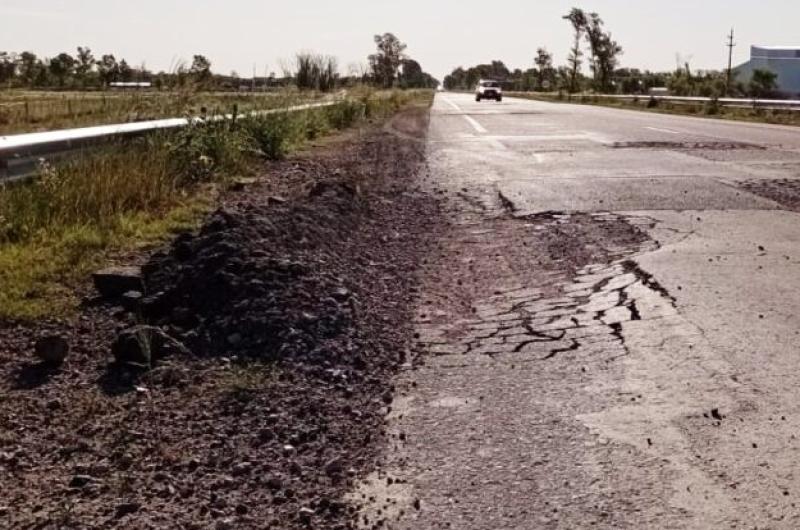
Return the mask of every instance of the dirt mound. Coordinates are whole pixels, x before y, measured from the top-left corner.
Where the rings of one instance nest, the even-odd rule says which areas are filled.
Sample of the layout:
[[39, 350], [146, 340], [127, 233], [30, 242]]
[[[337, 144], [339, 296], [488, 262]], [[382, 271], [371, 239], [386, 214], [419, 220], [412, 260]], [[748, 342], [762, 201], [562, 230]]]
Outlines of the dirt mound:
[[[0, 440], [0, 470], [18, 487], [0, 488], [0, 527], [230, 528], [351, 529], [353, 509], [344, 499], [356, 480], [374, 471], [384, 439], [383, 418], [392, 400], [391, 379], [411, 348], [412, 305], [416, 294], [417, 268], [432, 248], [439, 216], [436, 201], [418, 190], [418, 173], [424, 158], [424, 145], [413, 139], [374, 129], [287, 161], [271, 164], [265, 178], [230, 193], [197, 234], [179, 236], [169, 248], [150, 257], [143, 269], [147, 289], [139, 312], [122, 311], [117, 307], [91, 306], [73, 322], [57, 322], [49, 326], [0, 328], [0, 376], [0, 392], [15, 396], [0, 403], [0, 419], [8, 428]], [[171, 346], [149, 372], [110, 365], [112, 349], [132, 348], [142, 334]], [[29, 362], [34, 341], [43, 334], [64, 336], [73, 349], [62, 367], [48, 371]]]
[[346, 278], [349, 272], [341, 254], [347, 240], [357, 232], [360, 220], [369, 214], [369, 202], [357, 194], [354, 186], [338, 183], [315, 186], [305, 198], [290, 204], [277, 201], [272, 196], [254, 195], [237, 208], [217, 211], [197, 236], [184, 235], [174, 243], [169, 253], [156, 256], [144, 269], [147, 291], [154, 294], [144, 299], [143, 315], [151, 323], [167, 327], [198, 355], [240, 355], [267, 360], [280, 360], [299, 357], [324, 364], [342, 363], [364, 365], [359, 353], [341, 351], [341, 337], [352, 335], [354, 313], [358, 303]]

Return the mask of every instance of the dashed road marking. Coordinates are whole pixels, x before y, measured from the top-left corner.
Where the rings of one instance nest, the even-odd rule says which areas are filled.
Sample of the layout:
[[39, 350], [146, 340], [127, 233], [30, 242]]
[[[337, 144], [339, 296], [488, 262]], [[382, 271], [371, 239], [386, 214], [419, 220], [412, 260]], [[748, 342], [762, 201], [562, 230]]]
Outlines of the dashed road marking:
[[465, 115], [464, 114], [464, 118], [479, 134], [484, 134], [488, 132], [484, 127], [473, 118], [471, 116]]
[[441, 98], [454, 109], [460, 112], [461, 110], [461, 108], [451, 100], [448, 98]]
[[645, 129], [652, 130], [652, 131], [661, 132], [669, 134], [680, 134], [680, 132], [669, 129], [659, 128], [646, 126]]
[[[464, 119], [480, 134], [484, 134], [488, 132], [484, 127], [473, 118], [468, 115], [463, 115]], [[453, 109], [457, 111], [462, 112], [461, 108], [451, 100], [448, 98], [442, 98], [446, 103], [450, 105]]]

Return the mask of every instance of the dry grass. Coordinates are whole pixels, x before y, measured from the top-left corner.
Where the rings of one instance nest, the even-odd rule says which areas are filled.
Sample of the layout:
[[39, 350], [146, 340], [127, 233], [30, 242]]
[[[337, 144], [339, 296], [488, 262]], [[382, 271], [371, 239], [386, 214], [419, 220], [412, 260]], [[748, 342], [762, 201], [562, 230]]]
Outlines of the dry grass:
[[204, 108], [208, 113], [230, 113], [235, 106], [241, 112], [272, 109], [290, 104], [317, 99], [321, 95], [316, 93], [305, 93], [301, 95], [291, 89], [277, 92], [261, 93], [203, 93], [190, 91], [156, 92], [56, 92], [0, 91], [0, 135], [115, 123], [121, 123], [201, 114]]
[[358, 97], [329, 107], [243, 119], [232, 122], [216, 122], [188, 127], [178, 132], [109, 145], [58, 165], [41, 167], [38, 178], [0, 187], [0, 319], [30, 319], [67, 313], [76, 307], [74, 288], [111, 254], [162, 242], [174, 232], [196, 226], [212, 205], [215, 192], [233, 177], [257, 171], [259, 159], [279, 158], [317, 138], [355, 125], [365, 120], [382, 120], [406, 105], [421, 99], [430, 101], [431, 93], [420, 92], [360, 93]]

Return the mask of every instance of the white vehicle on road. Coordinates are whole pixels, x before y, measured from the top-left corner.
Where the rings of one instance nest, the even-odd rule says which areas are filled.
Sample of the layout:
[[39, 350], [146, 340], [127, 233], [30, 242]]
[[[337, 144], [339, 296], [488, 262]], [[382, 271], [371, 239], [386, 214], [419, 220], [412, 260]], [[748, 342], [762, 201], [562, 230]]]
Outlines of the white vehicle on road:
[[480, 80], [476, 88], [476, 101], [480, 102], [483, 99], [493, 99], [500, 102], [502, 101], [502, 88], [499, 82], [492, 80]]

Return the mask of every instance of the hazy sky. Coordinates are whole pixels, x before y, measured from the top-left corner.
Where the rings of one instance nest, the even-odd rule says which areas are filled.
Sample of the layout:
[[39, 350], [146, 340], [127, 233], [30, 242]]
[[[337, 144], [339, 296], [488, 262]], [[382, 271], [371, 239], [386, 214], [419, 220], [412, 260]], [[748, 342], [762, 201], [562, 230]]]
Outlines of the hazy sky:
[[665, 0], [661, 1], [611, 0], [499, 0], [478, 2], [469, 0], [103, 0], [0, 0], [0, 50], [30, 50], [47, 57], [79, 45], [90, 46], [97, 56], [109, 52], [155, 70], [169, 70], [176, 60], [201, 53], [211, 58], [214, 71], [250, 76], [255, 62], [260, 76], [266, 68], [280, 73], [280, 59], [290, 59], [297, 50], [313, 50], [337, 56], [344, 72], [350, 63], [362, 62], [373, 49], [372, 35], [392, 31], [408, 44], [408, 53], [439, 79], [457, 66], [502, 59], [511, 67], [530, 68], [536, 48], [544, 45], [554, 54], [556, 63], [563, 63], [570, 41], [571, 28], [560, 17], [574, 5], [599, 13], [624, 49], [623, 66], [657, 69], [674, 69], [678, 53], [691, 60], [693, 68], [722, 68], [726, 62], [725, 36], [733, 25], [737, 32], [736, 64], [749, 58], [749, 44], [800, 45], [800, 0]]

